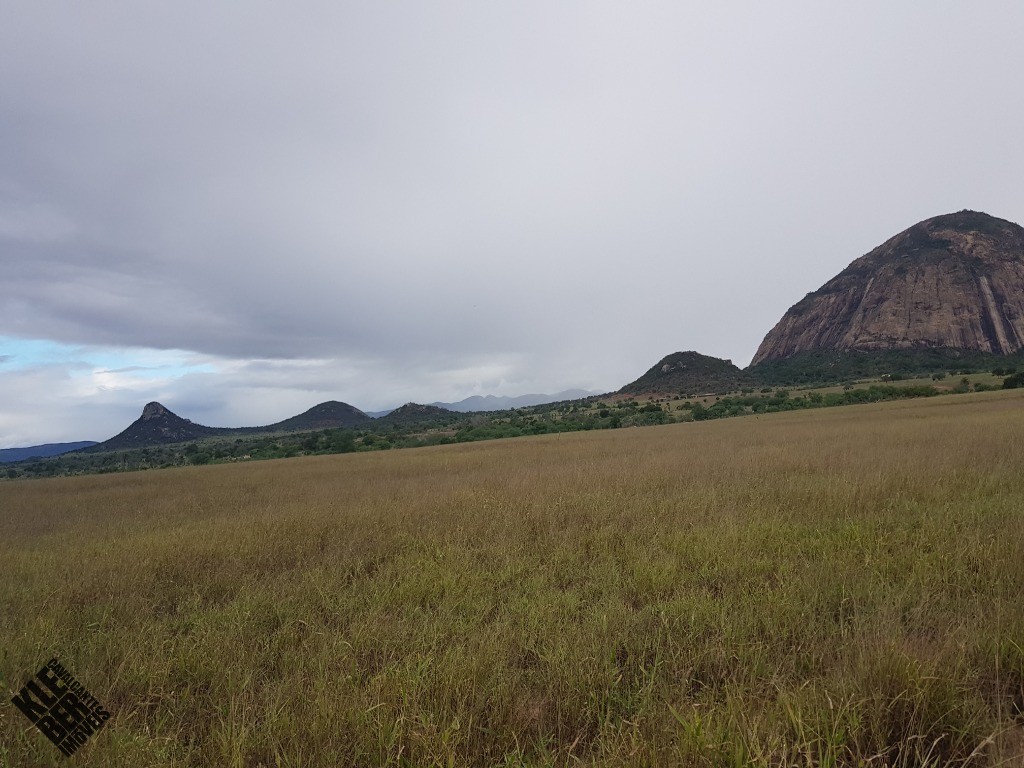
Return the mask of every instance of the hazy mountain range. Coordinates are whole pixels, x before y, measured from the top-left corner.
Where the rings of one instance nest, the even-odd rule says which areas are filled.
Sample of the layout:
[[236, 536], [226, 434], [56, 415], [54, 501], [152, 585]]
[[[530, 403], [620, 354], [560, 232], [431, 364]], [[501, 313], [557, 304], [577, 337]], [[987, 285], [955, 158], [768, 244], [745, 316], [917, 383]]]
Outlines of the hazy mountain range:
[[[570, 389], [552, 394], [528, 394], [516, 396], [475, 395], [453, 403], [445, 402], [432, 402], [430, 405], [452, 411], [464, 413], [469, 412], [480, 412], [506, 410], [569, 400], [580, 399], [602, 393], [580, 389]], [[366, 413], [370, 416], [376, 418], [389, 414], [393, 409]]]
[[42, 458], [59, 455], [67, 452], [96, 445], [96, 441], [78, 441], [80, 442], [55, 443], [19, 448], [0, 449], [0, 463], [14, 462], [32, 458]]

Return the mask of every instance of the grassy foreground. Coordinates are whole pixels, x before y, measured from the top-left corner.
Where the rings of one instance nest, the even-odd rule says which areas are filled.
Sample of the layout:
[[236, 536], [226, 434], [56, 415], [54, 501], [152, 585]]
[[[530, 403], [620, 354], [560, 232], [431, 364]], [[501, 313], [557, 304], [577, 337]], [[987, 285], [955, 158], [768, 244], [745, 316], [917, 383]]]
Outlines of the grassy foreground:
[[69, 763], [101, 766], [590, 765], [1021, 765], [1024, 745], [1024, 391], [1015, 390], [648, 428], [554, 435], [454, 446], [0, 484], [0, 765], [50, 766], [65, 761], [8, 700], [49, 657], [57, 656], [114, 716]]

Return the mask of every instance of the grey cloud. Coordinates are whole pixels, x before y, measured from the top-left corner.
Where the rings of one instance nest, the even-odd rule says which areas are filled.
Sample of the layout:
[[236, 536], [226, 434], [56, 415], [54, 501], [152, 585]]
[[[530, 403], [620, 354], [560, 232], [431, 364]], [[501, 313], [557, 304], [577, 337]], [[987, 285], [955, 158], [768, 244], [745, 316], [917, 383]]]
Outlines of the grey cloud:
[[[504, 384], [533, 382], [551, 388], [617, 388], [675, 349], [695, 349], [746, 364], [762, 337], [787, 307], [884, 239], [922, 218], [966, 207], [1024, 221], [1024, 154], [1018, 149], [1024, 108], [1007, 81], [1024, 68], [1019, 38], [1024, 12], [1016, 2], [917, 9], [870, 2], [848, 9], [807, 2], [718, 6], [573, 2], [497, 6], [478, 3], [263, 6], [243, 14], [225, 2], [132, 8], [102, 1], [55, 11], [44, 3], [14, 3], [0, 29], [0, 334], [132, 347], [193, 350], [223, 360], [281, 360], [281, 380], [316, 381], [307, 360], [336, 372], [358, 371], [368, 392], [405, 394], [453, 384], [444, 371], [505, 369]], [[246, 401], [262, 412], [279, 390], [254, 385]], [[245, 375], [269, 376], [254, 363]]]
[[80, 367], [76, 365], [48, 365], [5, 372], [0, 379], [0, 448], [25, 446], [45, 443], [78, 440], [101, 440], [114, 434], [110, 429], [117, 424], [126, 425], [136, 418], [134, 403], [125, 401], [118, 392], [98, 392], [86, 399], [81, 397], [80, 389], [72, 375]]
[[165, 369], [169, 366], [148, 366], [134, 365], [113, 369], [98, 369], [96, 373], [105, 374], [128, 373], [134, 373], [146, 371], [155, 371]]

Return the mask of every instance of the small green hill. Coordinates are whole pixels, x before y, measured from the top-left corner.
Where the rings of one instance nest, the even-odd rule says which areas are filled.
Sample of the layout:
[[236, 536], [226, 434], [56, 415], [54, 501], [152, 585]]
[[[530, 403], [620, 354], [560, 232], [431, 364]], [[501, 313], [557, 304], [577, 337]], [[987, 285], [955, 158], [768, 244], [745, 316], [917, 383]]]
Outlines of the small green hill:
[[437, 426], [449, 424], [464, 419], [466, 415], [435, 406], [419, 404], [410, 402], [376, 420], [376, 423], [383, 425], [396, 425], [404, 427], [417, 426]]
[[353, 427], [371, 421], [370, 417], [360, 410], [346, 403], [337, 401], [328, 401], [318, 404], [301, 414], [263, 428], [267, 431], [304, 431]]
[[638, 379], [620, 389], [618, 393], [631, 395], [654, 394], [676, 394], [721, 393], [740, 388], [745, 382], [743, 372], [730, 361], [703, 355], [694, 351], [672, 353], [665, 357]]

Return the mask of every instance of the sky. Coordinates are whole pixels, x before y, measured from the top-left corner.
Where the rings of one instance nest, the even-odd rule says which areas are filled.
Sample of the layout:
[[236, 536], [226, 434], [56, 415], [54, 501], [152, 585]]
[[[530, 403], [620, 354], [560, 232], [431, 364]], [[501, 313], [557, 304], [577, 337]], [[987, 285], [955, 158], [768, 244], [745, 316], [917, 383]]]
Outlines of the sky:
[[968, 208], [1024, 224], [1024, 5], [1019, 2], [558, 2], [252, 2], [88, 3], [13, 0], [0, 6], [0, 447], [112, 437], [156, 399], [181, 416], [212, 426], [265, 425], [334, 398], [368, 410], [475, 395], [619, 389], [671, 352], [692, 349], [746, 366], [764, 335], [791, 305], [887, 238], [925, 218]]

